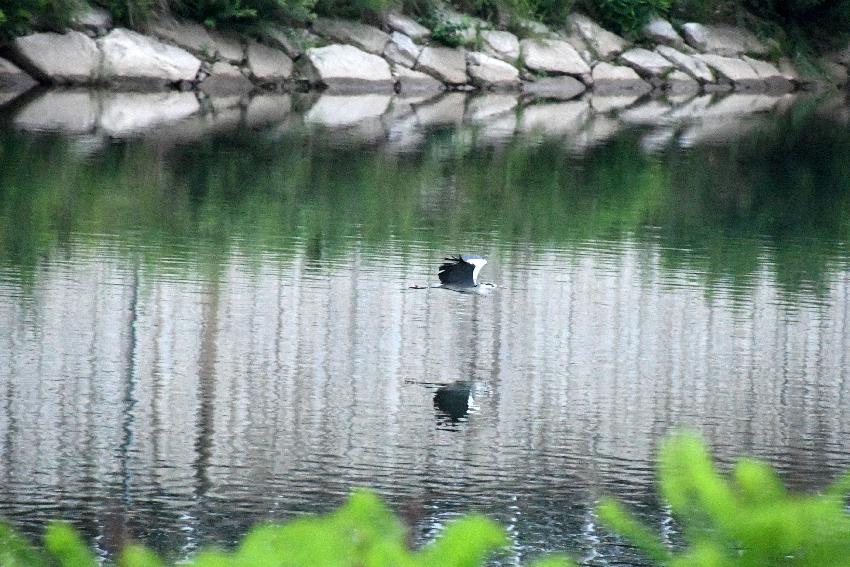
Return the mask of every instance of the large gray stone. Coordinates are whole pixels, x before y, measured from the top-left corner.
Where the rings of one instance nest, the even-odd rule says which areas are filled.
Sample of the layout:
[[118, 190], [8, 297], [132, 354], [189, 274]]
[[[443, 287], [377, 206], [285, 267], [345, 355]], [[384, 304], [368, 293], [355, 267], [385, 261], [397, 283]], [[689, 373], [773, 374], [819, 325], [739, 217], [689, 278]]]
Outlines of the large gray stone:
[[524, 39], [519, 43], [526, 67], [531, 70], [552, 73], [575, 75], [583, 75], [591, 73], [591, 69], [578, 53], [569, 43], [559, 40], [548, 40]]
[[252, 90], [253, 85], [249, 79], [243, 75], [237, 67], [223, 61], [219, 61], [212, 65], [210, 76], [205, 79], [201, 84], [201, 90], [211, 96], [218, 97], [248, 93]]
[[264, 33], [265, 40], [272, 46], [282, 50], [292, 59], [299, 59], [303, 53], [296, 36], [297, 31], [287, 28], [283, 28], [279, 26], [272, 25], [265, 28]]
[[601, 60], [594, 51], [589, 46], [585, 40], [581, 36], [574, 32], [570, 32], [561, 39], [565, 39], [579, 54], [586, 63], [591, 66], [591, 67]]
[[456, 49], [433, 47], [425, 47], [420, 54], [416, 67], [417, 70], [425, 72], [450, 85], [459, 85], [466, 84], [468, 80], [466, 65], [465, 51], [461, 49]]
[[691, 76], [680, 70], [674, 70], [665, 77], [665, 91], [669, 94], [678, 95], [676, 94], [695, 93], [700, 90], [700, 83]]
[[313, 83], [323, 85], [332, 91], [353, 92], [387, 92], [393, 90], [394, 82], [389, 65], [384, 59], [353, 46], [336, 44], [328, 46], [308, 49], [305, 55], [308, 62], [308, 73]]
[[0, 90], [4, 91], [13, 90], [19, 91], [24, 90], [36, 85], [38, 83], [31, 76], [12, 63], [4, 59], [0, 58]]
[[262, 83], [277, 83], [288, 79], [292, 76], [293, 70], [293, 62], [284, 52], [264, 45], [257, 42], [252, 42], [248, 44], [247, 53], [247, 60], [248, 68], [253, 79]]
[[704, 62], [721, 77], [722, 77], [734, 84], [736, 88], [745, 89], [755, 89], [763, 87], [764, 83], [760, 78], [755, 70], [746, 62], [741, 59], [727, 57], [711, 54], [698, 54], [696, 57]]
[[88, 5], [90, 4], [84, 3], [80, 9], [72, 16], [70, 24], [71, 28], [85, 33], [93, 37], [98, 37], [106, 34], [112, 27], [113, 23], [111, 15], [101, 7]]
[[388, 43], [384, 51], [384, 57], [393, 63], [410, 68], [414, 67], [421, 52], [422, 48], [413, 42], [411, 38], [404, 34], [396, 31], [391, 34], [391, 39]]
[[467, 55], [467, 70], [473, 84], [487, 88], [519, 88], [519, 72], [517, 68], [506, 62], [483, 53], [477, 52], [469, 52]]
[[650, 21], [644, 26], [642, 30], [644, 37], [657, 44], [664, 44], [677, 47], [684, 45], [684, 40], [676, 31], [670, 22], [657, 16], [650, 19]]
[[770, 51], [754, 34], [742, 28], [719, 25], [705, 25], [697, 23], [686, 23], [682, 27], [686, 42], [699, 51], [726, 56], [734, 56], [746, 53], [765, 55]]
[[683, 53], [672, 47], [660, 45], [655, 48], [658, 53], [676, 65], [678, 69], [686, 73], [701, 83], [712, 83], [715, 79], [714, 75], [705, 62], [693, 56]]
[[587, 88], [584, 83], [573, 77], [564, 75], [566, 76], [546, 77], [540, 78], [532, 82], [524, 82], [522, 88], [523, 92], [540, 98], [545, 98], [565, 100], [574, 98], [582, 94]]
[[399, 93], [406, 94], [422, 94], [437, 93], [442, 91], [446, 88], [441, 82], [429, 75], [424, 73], [403, 67], [396, 67], [394, 73], [398, 86]]
[[488, 54], [499, 59], [510, 62], [516, 61], [520, 54], [519, 39], [513, 34], [507, 31], [485, 30], [480, 33], [483, 51]]
[[634, 48], [620, 55], [620, 60], [634, 69], [643, 77], [660, 77], [675, 67], [669, 60], [657, 53], [643, 48]]
[[320, 35], [340, 42], [353, 45], [369, 53], [379, 55], [383, 54], [386, 44], [390, 39], [389, 35], [377, 28], [357, 22], [336, 19], [318, 18], [313, 25], [314, 31]]
[[569, 23], [572, 30], [584, 40], [600, 59], [609, 59], [625, 51], [628, 47], [628, 42], [620, 36], [606, 30], [591, 19], [585, 15], [576, 13], [571, 15], [569, 19]]
[[194, 54], [207, 59], [213, 59], [216, 55], [216, 46], [212, 38], [204, 27], [197, 23], [189, 21], [182, 21], [168, 17], [161, 17], [152, 20], [147, 27], [148, 34], [178, 46]]
[[760, 79], [765, 82], [767, 90], [773, 93], [781, 93], [793, 91], [794, 87], [793, 82], [780, 71], [777, 67], [770, 63], [745, 56], [741, 58], [753, 68]]
[[646, 93], [652, 90], [651, 85], [642, 79], [632, 68], [623, 66], [617, 66], [604, 62], [600, 62], [593, 69], [592, 78], [593, 76], [594, 93], [603, 94], [625, 94], [629, 93], [642, 94]]
[[103, 57], [102, 77], [105, 81], [116, 84], [140, 87], [161, 87], [183, 81], [194, 81], [202, 62], [190, 53], [180, 48], [172, 46], [123, 28], [117, 28], [100, 40]]
[[35, 77], [45, 82], [57, 84], [86, 84], [98, 81], [101, 55], [96, 42], [81, 32], [72, 31], [64, 34], [50, 33], [38, 33], [16, 38], [11, 44], [11, 56], [18, 65]]
[[421, 25], [411, 18], [401, 14], [393, 12], [386, 16], [385, 21], [388, 28], [392, 30], [403, 34], [416, 41], [423, 41], [429, 38], [431, 34], [429, 29]]
[[245, 58], [245, 51], [243, 47], [241, 39], [237, 35], [210, 30], [209, 35], [213, 41], [219, 58], [231, 63], [241, 63]]

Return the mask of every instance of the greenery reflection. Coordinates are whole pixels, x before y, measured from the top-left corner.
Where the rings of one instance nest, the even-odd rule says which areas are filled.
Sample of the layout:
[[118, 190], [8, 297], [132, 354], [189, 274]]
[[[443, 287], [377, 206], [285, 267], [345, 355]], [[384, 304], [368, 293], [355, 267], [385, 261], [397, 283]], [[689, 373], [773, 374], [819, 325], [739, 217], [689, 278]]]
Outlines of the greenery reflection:
[[[665, 269], [696, 274], [708, 288], [721, 279], [743, 289], [759, 269], [766, 267], [786, 294], [823, 293], [834, 270], [846, 267], [850, 185], [850, 133], [804, 105], [730, 142], [679, 149], [674, 138], [665, 149], [651, 155], [640, 149], [641, 130], [623, 130], [615, 139], [577, 156], [560, 140], [539, 140], [517, 137], [499, 145], [477, 144], [475, 134], [460, 137], [455, 129], [432, 132], [417, 152], [395, 153], [375, 144], [340, 147], [327, 135], [295, 128], [273, 138], [262, 132], [244, 130], [181, 146], [138, 140], [113, 143], [89, 155], [82, 140], [6, 132], [0, 135], [0, 261], [21, 274], [33, 274], [41, 259], [62, 249], [75, 234], [107, 234], [155, 267], [163, 258], [184, 255], [213, 266], [236, 248], [247, 254], [271, 248], [286, 256], [302, 245], [315, 260], [340, 254], [351, 237], [377, 247], [391, 237], [403, 245], [416, 242], [443, 249], [476, 235], [487, 235], [491, 249], [520, 244], [530, 249], [565, 248], [629, 239], [658, 251]], [[204, 242], [203, 251], [186, 245], [186, 240]]]

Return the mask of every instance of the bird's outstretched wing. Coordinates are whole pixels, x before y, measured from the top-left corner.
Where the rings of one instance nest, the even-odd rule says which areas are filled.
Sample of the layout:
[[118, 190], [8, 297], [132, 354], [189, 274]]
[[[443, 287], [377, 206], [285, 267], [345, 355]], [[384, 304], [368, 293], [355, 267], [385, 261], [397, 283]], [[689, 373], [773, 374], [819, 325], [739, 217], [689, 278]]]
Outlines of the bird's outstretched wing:
[[439, 266], [438, 275], [441, 283], [445, 285], [468, 286], [474, 286], [473, 274], [476, 267], [462, 259], [461, 255], [446, 257], [444, 263]]

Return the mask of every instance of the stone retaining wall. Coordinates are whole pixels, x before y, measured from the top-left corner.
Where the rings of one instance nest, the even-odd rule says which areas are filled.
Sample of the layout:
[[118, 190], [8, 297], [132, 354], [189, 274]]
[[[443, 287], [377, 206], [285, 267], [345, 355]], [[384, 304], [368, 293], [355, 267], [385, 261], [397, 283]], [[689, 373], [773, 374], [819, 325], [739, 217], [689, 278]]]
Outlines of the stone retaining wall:
[[[248, 38], [209, 31], [199, 24], [164, 18], [149, 23], [144, 34], [113, 26], [107, 13], [91, 8], [75, 20], [76, 29], [61, 33], [37, 33], [18, 38], [0, 48], [0, 89], [24, 89], [37, 82], [50, 85], [102, 85], [125, 90], [193, 89], [214, 95], [241, 94], [259, 90], [289, 90], [317, 88], [340, 93], [400, 92], [406, 94], [454, 90], [521, 91], [549, 98], [569, 99], [588, 89], [641, 94], [656, 90], [672, 93], [731, 91], [786, 93], [806, 86], [788, 60], [768, 61], [769, 47], [744, 29], [688, 23], [679, 32], [666, 20], [654, 19], [645, 28], [641, 46], [634, 45], [580, 14], [573, 14], [559, 31], [537, 24], [523, 40], [508, 31], [490, 29], [484, 21], [471, 19], [465, 34], [473, 48], [447, 48], [430, 42], [431, 31], [403, 14], [388, 14], [381, 28], [350, 21], [319, 19], [308, 29], [271, 28], [262, 37]], [[849, 58], [839, 54], [828, 63], [835, 84], [846, 84]]]

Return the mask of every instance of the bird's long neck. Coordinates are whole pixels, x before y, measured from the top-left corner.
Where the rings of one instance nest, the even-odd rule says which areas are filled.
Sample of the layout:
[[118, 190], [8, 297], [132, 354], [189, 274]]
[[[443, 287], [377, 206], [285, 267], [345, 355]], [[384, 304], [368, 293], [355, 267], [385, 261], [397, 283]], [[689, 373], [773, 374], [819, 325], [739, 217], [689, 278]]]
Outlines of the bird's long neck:
[[478, 286], [478, 276], [480, 271], [483, 267], [486, 261], [475, 261], [471, 263], [473, 263], [474, 267], [472, 278], [474, 286]]

